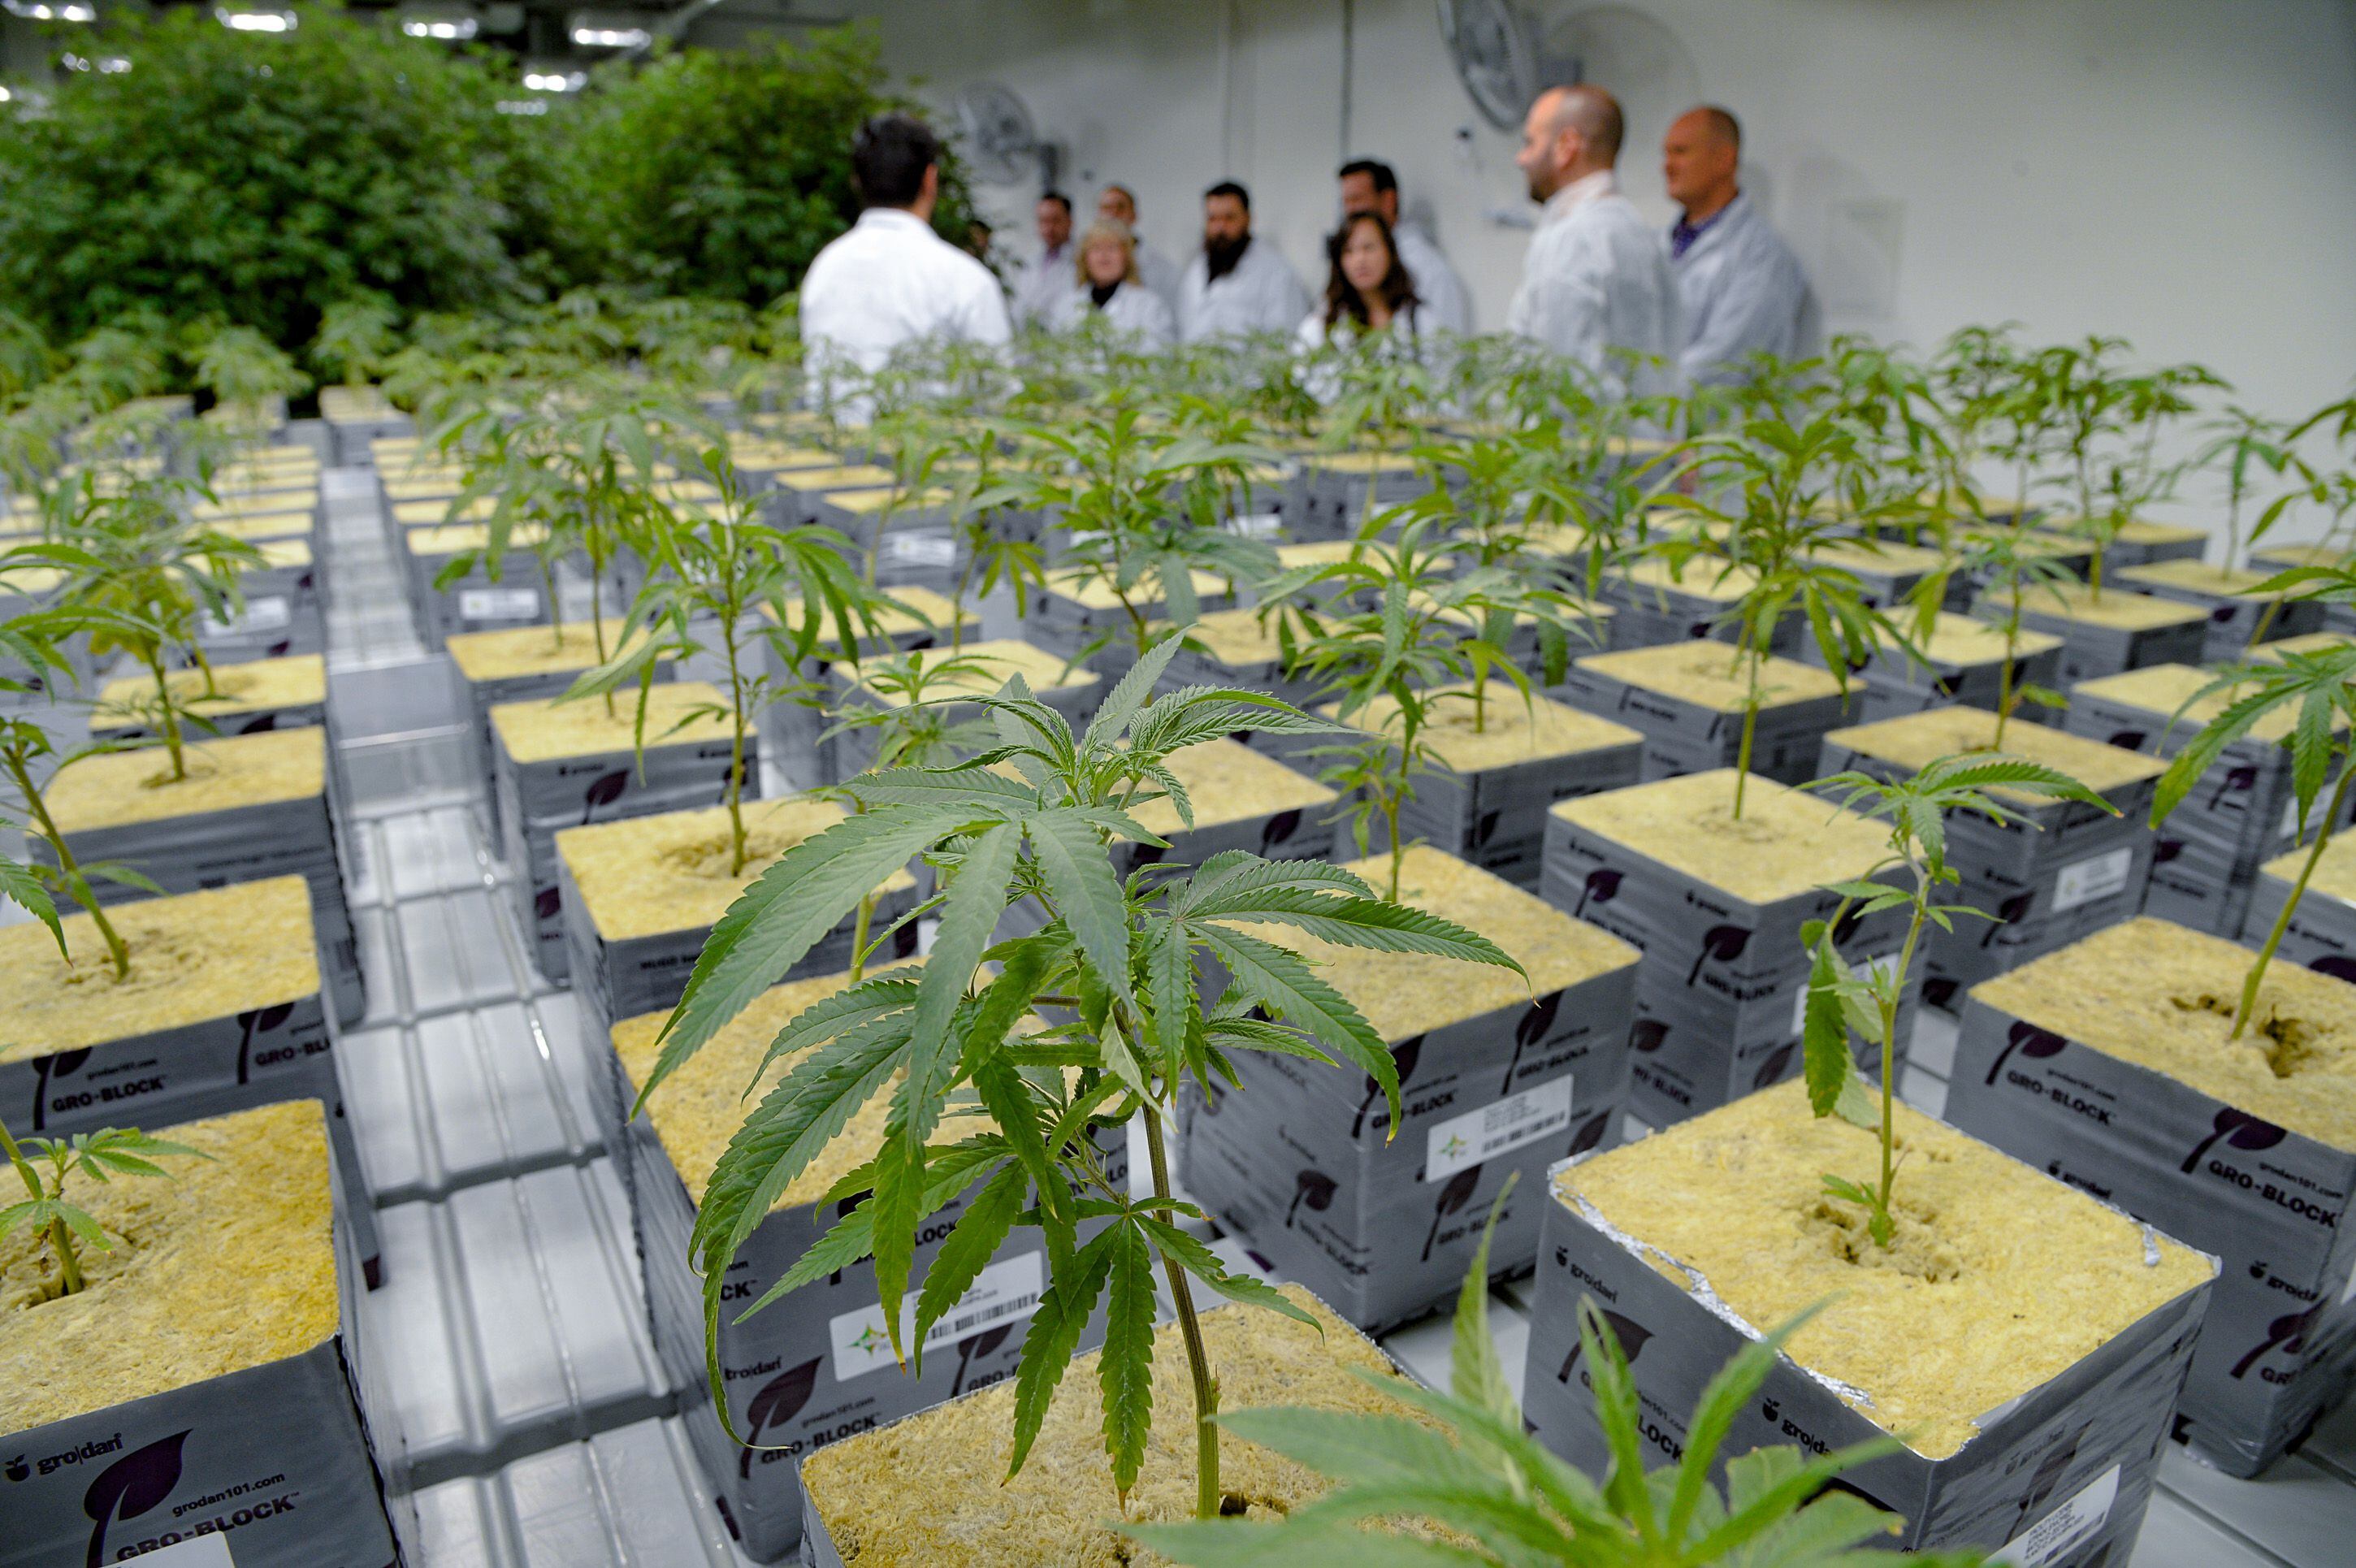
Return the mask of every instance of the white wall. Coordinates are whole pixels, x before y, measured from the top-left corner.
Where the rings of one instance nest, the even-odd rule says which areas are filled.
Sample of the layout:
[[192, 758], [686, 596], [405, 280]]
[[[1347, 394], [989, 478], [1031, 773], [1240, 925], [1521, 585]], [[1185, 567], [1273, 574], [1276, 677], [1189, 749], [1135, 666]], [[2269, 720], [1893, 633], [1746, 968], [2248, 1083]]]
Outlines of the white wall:
[[[1750, 184], [1812, 268], [1834, 325], [1923, 344], [1966, 322], [2014, 319], [2048, 339], [2098, 331], [2126, 336], [2147, 358], [2207, 361], [2267, 409], [2301, 412], [2347, 389], [2356, 364], [2356, 12], [2348, 0], [1665, 0], [1643, 6], [1598, 6], [1622, 43], [1594, 74], [1626, 90], [1633, 123], [1622, 179], [1647, 211], [1666, 221], [1656, 153], [1665, 123], [1694, 95], [1728, 104], [1745, 121]], [[1066, 182], [1085, 207], [1099, 183], [1117, 177], [1140, 190], [1146, 236], [1174, 257], [1191, 250], [1201, 188], [1229, 174], [1253, 189], [1258, 224], [1312, 281], [1323, 274], [1319, 238], [1333, 219], [1333, 169], [1341, 158], [1342, 4], [1332, 0], [856, 0], [847, 8], [881, 23], [888, 63], [943, 100], [964, 81], [989, 77], [1012, 85], [1071, 152]], [[1355, 0], [1352, 150], [1387, 157], [1472, 286], [1482, 325], [1500, 324], [1526, 236], [1483, 220], [1483, 210], [1520, 202], [1510, 137], [1479, 121], [1440, 43], [1431, 0]], [[998, 216], [1028, 231], [1025, 192], [988, 192]], [[1479, 177], [1457, 149], [1460, 126], [1472, 126]], [[1580, 9], [1571, 0], [1521, 0], [1556, 16]], [[1649, 37], [1666, 45], [1640, 70], [1635, 48]]]

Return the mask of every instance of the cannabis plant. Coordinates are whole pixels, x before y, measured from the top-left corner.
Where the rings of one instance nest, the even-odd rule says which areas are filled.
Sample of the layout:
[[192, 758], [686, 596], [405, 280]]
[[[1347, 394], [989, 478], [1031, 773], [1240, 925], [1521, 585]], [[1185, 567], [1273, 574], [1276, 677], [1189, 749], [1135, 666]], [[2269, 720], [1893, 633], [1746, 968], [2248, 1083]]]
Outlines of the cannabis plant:
[[[741, 875], [749, 858], [744, 808], [748, 744], [760, 713], [776, 702], [809, 696], [811, 685], [802, 673], [830, 624], [845, 648], [876, 633], [878, 603], [851, 574], [841, 535], [819, 527], [780, 531], [761, 522], [723, 450], [715, 447], [702, 455], [702, 470], [721, 494], [718, 503], [675, 509], [656, 500], [638, 515], [637, 535], [655, 568], [625, 618], [617, 651], [581, 676], [564, 696], [569, 701], [637, 686], [633, 743], [643, 755], [649, 694], [661, 664], [714, 656], [723, 666], [720, 703], [690, 707], [677, 717], [678, 725], [716, 717], [730, 726], [731, 761], [724, 800], [730, 821], [729, 875]], [[785, 677], [772, 676], [757, 657], [765, 641], [775, 649]]]
[[2166, 493], [2176, 475], [2156, 457], [2160, 435], [2169, 424], [2193, 411], [2190, 392], [2224, 383], [2198, 365], [2179, 365], [2132, 375], [2118, 362], [2126, 344], [2119, 338], [2091, 337], [2080, 343], [2049, 348], [2034, 357], [2019, 394], [2042, 405], [2040, 419], [2053, 432], [2054, 455], [2067, 465], [2059, 481], [2076, 509], [2072, 526], [2093, 548], [2088, 580], [2091, 596], [2100, 599], [2107, 546], [2142, 506]]
[[[151, 1136], [139, 1130], [109, 1128], [63, 1138], [30, 1137], [19, 1142], [0, 1121], [0, 1147], [30, 1196], [0, 1210], [0, 1240], [23, 1223], [44, 1234], [59, 1274], [59, 1295], [75, 1294], [85, 1287], [77, 1241], [109, 1251], [113, 1246], [94, 1217], [66, 1196], [66, 1183], [74, 1176], [104, 1185], [118, 1176], [165, 1178], [169, 1174], [153, 1161], [161, 1156], [211, 1157], [186, 1145]], [[48, 1165], [46, 1184], [40, 1165]]]
[[[2178, 753], [2158, 782], [2152, 819], [2155, 827], [2173, 811], [2228, 746], [2245, 736], [2261, 719], [2278, 713], [2290, 717], [2288, 746], [2298, 837], [2315, 833], [2289, 895], [2245, 976], [2228, 1036], [2238, 1041], [2253, 1021], [2260, 985], [2336, 827], [2345, 822], [2351, 781], [2356, 779], [2356, 643], [2306, 653], [2291, 651], [2221, 672], [2179, 712], [2222, 694], [2226, 703]], [[2301, 566], [2276, 575], [2254, 590], [2266, 594], [2302, 589], [2297, 597], [2356, 605], [2356, 570]]]
[[1960, 572], [1968, 581], [1984, 585], [1982, 608], [1993, 603], [2001, 612], [1995, 621], [2003, 637], [2004, 653], [1991, 748], [2002, 750], [2006, 728], [2024, 703], [2051, 709], [2065, 707], [2067, 698], [2060, 692], [2020, 680], [2019, 651], [2025, 614], [2034, 592], [2041, 591], [2062, 606], [2061, 585], [2078, 581], [2058, 557], [2052, 542], [2018, 524], [1985, 525], [1962, 534], [1944, 565], [1919, 582], [1912, 596], [1911, 630], [1918, 641], [1928, 641], [1952, 576]]
[[[1555, 1456], [1526, 1428], [1489, 1330], [1486, 1262], [1510, 1181], [1494, 1207], [1454, 1312], [1450, 1392], [1426, 1389], [1408, 1380], [1362, 1376], [1419, 1414], [1352, 1414], [1297, 1407], [1247, 1411], [1221, 1417], [1221, 1427], [1331, 1477], [1333, 1489], [1275, 1523], [1234, 1520], [1120, 1527], [1149, 1548], [1189, 1568], [1692, 1568], [1737, 1563], [1757, 1568], [1858, 1568], [1910, 1562], [1965, 1567], [1980, 1560], [1976, 1552], [1900, 1555], [1860, 1550], [1900, 1530], [1903, 1521], [1834, 1484], [1842, 1474], [1900, 1446], [1890, 1439], [1810, 1455], [1783, 1445], [1726, 1458], [1718, 1481], [1724, 1436], [1737, 1414], [1753, 1402], [1804, 1316], [1746, 1345], [1708, 1385], [1687, 1427], [1688, 1442], [1674, 1466], [1649, 1471], [1640, 1398], [1622, 1344], [1590, 1297], [1579, 1304], [1580, 1337], [1612, 1466], [1599, 1483]], [[1445, 1539], [1379, 1528], [1405, 1520], [1435, 1526]]]
[[194, 356], [194, 379], [198, 386], [212, 393], [219, 415], [242, 440], [259, 440], [265, 433], [264, 410], [272, 399], [294, 397], [312, 384], [286, 353], [252, 328], [222, 325], [200, 335]]
[[[869, 1192], [747, 1312], [870, 1254], [894, 1354], [920, 1356], [924, 1340], [1017, 1224], [1042, 1230], [1052, 1276], [1028, 1328], [1016, 1382], [1012, 1466], [1020, 1470], [1091, 1314], [1107, 1304], [1101, 1382], [1106, 1444], [1124, 1498], [1140, 1476], [1151, 1425], [1156, 1265], [1173, 1304], [1189, 1362], [1198, 1443], [1201, 1513], [1218, 1511], [1217, 1390], [1195, 1316], [1194, 1287], [1305, 1317], [1265, 1283], [1231, 1273], [1176, 1221], [1195, 1212], [1173, 1196], [1165, 1133], [1183, 1085], [1235, 1084], [1232, 1053], [1256, 1049], [1307, 1056], [1372, 1074], [1396, 1108], [1398, 1076], [1373, 1027], [1298, 954], [1250, 929], [1283, 925], [1346, 945], [1519, 968], [1489, 940], [1423, 912], [1376, 898], [1357, 877], [1331, 866], [1226, 853], [1190, 871], [1154, 865], [1121, 879], [1116, 841], [1160, 843], [1129, 811], [1165, 796], [1186, 822], [1193, 805], [1163, 760], [1173, 750], [1239, 730], [1312, 732], [1327, 727], [1264, 693], [1194, 687], [1150, 697], [1180, 641], [1173, 636], [1147, 650], [1080, 735], [1016, 680], [987, 699], [1000, 744], [955, 768], [870, 772], [843, 786], [865, 810], [787, 852], [718, 923], [670, 1019], [640, 1104], [738, 1011], [778, 980], [873, 887], [916, 854], [936, 862], [945, 885], [923, 908], [939, 922], [923, 969], [874, 975], [804, 1010], [776, 1036], [764, 1065], [787, 1064], [715, 1167], [691, 1237], [695, 1266], [704, 1281], [710, 1377], [725, 1412], [716, 1334], [728, 1266], [780, 1193], [863, 1102], [884, 1093], [891, 1103], [881, 1150], [829, 1197]], [[1091, 1137], [1140, 1120], [1150, 1158], [1151, 1196], [1140, 1199], [1108, 1178]], [[916, 1295], [911, 1345], [902, 1320], [920, 1227], [960, 1194], [967, 1200]], [[1036, 898], [1046, 922], [1032, 935], [992, 944], [1001, 915], [1023, 897]], [[1226, 971], [1226, 992], [1206, 1004], [1203, 962]], [[970, 1129], [951, 1144], [931, 1140], [953, 1114]]]
[[1957, 329], [1941, 346], [1929, 366], [1933, 410], [1941, 428], [1947, 467], [1941, 488], [1986, 519], [1972, 477], [1981, 458], [1992, 455], [1994, 435], [2007, 418], [2008, 401], [2014, 397], [2021, 373], [2021, 349], [2013, 337], [2018, 326], [2008, 323], [1994, 328], [1973, 326]]
[[358, 388], [375, 381], [398, 347], [397, 311], [389, 296], [365, 290], [327, 306], [308, 351], [312, 362], [324, 375], [332, 376], [347, 387]]
[[[1909, 778], [1889, 781], [1857, 770], [1835, 774], [1807, 787], [1840, 796], [1843, 807], [1888, 821], [1890, 833], [1882, 857], [1859, 878], [1826, 885], [1842, 899], [1831, 921], [1807, 921], [1801, 933], [1813, 959], [1804, 1014], [1804, 1075], [1811, 1105], [1818, 1117], [1837, 1114], [1854, 1125], [1879, 1131], [1880, 1160], [1878, 1177], [1859, 1181], [1830, 1173], [1822, 1177], [1828, 1196], [1864, 1208], [1872, 1240], [1887, 1249], [1893, 1240], [1892, 1190], [1898, 1162], [1895, 1145], [1897, 1015], [1925, 924], [1951, 932], [1955, 915], [1989, 918], [1973, 906], [1935, 902], [1940, 890], [1961, 880], [1946, 857], [1946, 818], [1961, 811], [2003, 823], [2020, 820], [1998, 793], [2079, 802], [2115, 814], [2115, 809], [2076, 779], [2045, 765], [1986, 751], [1937, 758]], [[1850, 922], [1899, 909], [1907, 911], [1907, 929], [1894, 962], [1853, 971], [1837, 950], [1837, 933], [1850, 929]], [[1852, 1031], [1879, 1052], [1879, 1106], [1875, 1105], [1858, 1071], [1848, 1040]], [[1878, 879], [1888, 874], [1901, 877], [1898, 886]]]
[[961, 561], [949, 594], [951, 650], [962, 647], [968, 600], [1004, 588], [1011, 593], [1018, 618], [1028, 618], [1031, 596], [1044, 589], [1046, 583], [1044, 555], [1037, 542], [1016, 532], [1009, 523], [1023, 504], [1027, 488], [1002, 448], [1005, 434], [996, 424], [977, 423], [967, 425], [953, 437], [942, 461], [942, 477], [948, 480], [948, 510], [959, 538]]

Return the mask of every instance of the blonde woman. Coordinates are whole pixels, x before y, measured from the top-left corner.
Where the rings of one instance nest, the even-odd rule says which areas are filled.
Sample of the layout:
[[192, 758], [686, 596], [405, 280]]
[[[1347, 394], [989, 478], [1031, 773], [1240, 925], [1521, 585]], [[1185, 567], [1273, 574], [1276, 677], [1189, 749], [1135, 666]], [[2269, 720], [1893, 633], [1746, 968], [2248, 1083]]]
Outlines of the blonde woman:
[[1088, 227], [1078, 247], [1076, 287], [1061, 300], [1051, 322], [1057, 329], [1075, 329], [1098, 316], [1109, 328], [1140, 340], [1150, 351], [1169, 349], [1175, 338], [1175, 324], [1168, 306], [1143, 284], [1136, 258], [1136, 241], [1127, 226], [1101, 218]]

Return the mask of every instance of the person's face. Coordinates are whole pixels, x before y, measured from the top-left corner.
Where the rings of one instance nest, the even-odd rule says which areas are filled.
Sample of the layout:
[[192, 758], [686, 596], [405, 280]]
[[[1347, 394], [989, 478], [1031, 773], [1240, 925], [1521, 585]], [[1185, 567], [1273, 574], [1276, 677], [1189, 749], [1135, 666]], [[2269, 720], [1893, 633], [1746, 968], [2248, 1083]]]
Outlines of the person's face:
[[1345, 279], [1363, 296], [1373, 295], [1388, 274], [1391, 258], [1376, 227], [1370, 223], [1353, 223], [1345, 240], [1340, 259], [1340, 265]]
[[1340, 182], [1341, 206], [1344, 216], [1351, 217], [1368, 212], [1377, 213], [1395, 225], [1397, 214], [1397, 192], [1378, 192], [1371, 174], [1360, 172], [1343, 177]]
[[1061, 248], [1070, 239], [1072, 229], [1072, 216], [1061, 202], [1043, 199], [1037, 205], [1035, 215], [1038, 233], [1044, 246], [1051, 251]]
[[1235, 197], [1221, 195], [1206, 199], [1205, 205], [1205, 236], [1206, 244], [1227, 244], [1239, 242], [1249, 234], [1249, 214], [1244, 204]]
[[1133, 229], [1135, 222], [1135, 207], [1126, 192], [1115, 188], [1101, 192], [1097, 211], [1099, 217], [1115, 220]]
[[1127, 272], [1128, 255], [1125, 247], [1115, 241], [1100, 239], [1088, 243], [1083, 252], [1083, 263], [1090, 283], [1099, 287], [1108, 286], [1123, 279]]
[[1566, 182], [1563, 176], [1575, 156], [1577, 132], [1567, 130], [1557, 132], [1553, 122], [1558, 94], [1551, 92], [1541, 94], [1526, 116], [1522, 143], [1515, 162], [1525, 175], [1531, 199], [1544, 202]]
[[1664, 141], [1664, 168], [1667, 195], [1680, 205], [1689, 207], [1712, 194], [1734, 176], [1737, 159], [1734, 147], [1713, 129], [1705, 118], [1688, 114], [1673, 123]]

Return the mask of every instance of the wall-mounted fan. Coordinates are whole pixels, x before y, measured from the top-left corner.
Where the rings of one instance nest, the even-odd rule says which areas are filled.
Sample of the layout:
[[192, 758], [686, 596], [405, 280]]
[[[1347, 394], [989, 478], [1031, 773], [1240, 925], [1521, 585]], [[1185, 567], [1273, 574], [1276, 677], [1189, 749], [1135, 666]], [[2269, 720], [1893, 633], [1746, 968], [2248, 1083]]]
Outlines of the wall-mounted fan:
[[971, 82], [957, 94], [954, 104], [963, 157], [977, 181], [988, 185], [1015, 185], [1035, 177], [1043, 190], [1054, 184], [1061, 149], [1040, 136], [1028, 107], [1012, 89], [994, 81]]
[[1510, 0], [1438, 0], [1440, 29], [1462, 82], [1483, 119], [1500, 130], [1518, 130], [1529, 104], [1542, 85], [1537, 51], [1527, 16]]

